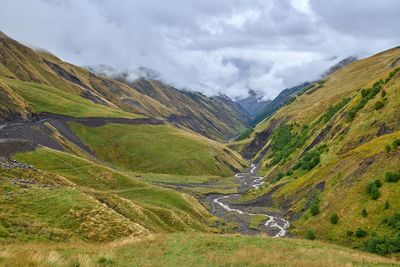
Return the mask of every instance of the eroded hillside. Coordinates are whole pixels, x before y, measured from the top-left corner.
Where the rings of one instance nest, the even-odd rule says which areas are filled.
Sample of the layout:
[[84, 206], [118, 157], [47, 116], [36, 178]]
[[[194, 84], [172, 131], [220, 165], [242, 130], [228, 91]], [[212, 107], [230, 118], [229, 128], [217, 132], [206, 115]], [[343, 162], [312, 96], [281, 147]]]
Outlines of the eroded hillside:
[[251, 138], [241, 144], [243, 154], [259, 161], [267, 182], [263, 188], [248, 193], [243, 199], [248, 200], [262, 198], [267, 195], [273, 200], [274, 204], [287, 212], [287, 217], [294, 221], [292, 232], [300, 236], [314, 235], [318, 238], [367, 249], [381, 254], [398, 252], [400, 246], [390, 245], [397, 242], [399, 235], [398, 229], [394, 226], [398, 216], [400, 191], [396, 178], [400, 170], [400, 152], [398, 143], [400, 138], [400, 48], [395, 48], [353, 63], [329, 75], [317, 86], [313, 86], [299, 95], [289, 104], [279, 110], [272, 116], [258, 124]]

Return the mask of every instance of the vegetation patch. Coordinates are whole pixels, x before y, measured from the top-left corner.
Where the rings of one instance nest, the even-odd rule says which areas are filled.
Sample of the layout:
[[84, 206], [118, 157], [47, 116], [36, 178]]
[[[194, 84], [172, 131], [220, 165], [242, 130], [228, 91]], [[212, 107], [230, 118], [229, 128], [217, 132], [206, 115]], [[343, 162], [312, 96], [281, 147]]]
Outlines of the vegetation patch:
[[295, 124], [282, 124], [276, 129], [274, 134], [272, 138], [271, 148], [273, 152], [271, 164], [274, 165], [286, 160], [296, 149], [301, 147], [304, 144], [308, 137], [309, 127], [307, 126], [299, 127]]

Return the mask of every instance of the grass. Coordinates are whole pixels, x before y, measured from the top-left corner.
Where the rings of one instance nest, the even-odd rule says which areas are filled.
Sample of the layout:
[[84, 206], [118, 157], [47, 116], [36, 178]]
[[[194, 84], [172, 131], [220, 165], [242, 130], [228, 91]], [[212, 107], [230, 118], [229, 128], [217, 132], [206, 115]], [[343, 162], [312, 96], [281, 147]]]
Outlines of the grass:
[[96, 154], [101, 159], [124, 169], [136, 172], [145, 172], [194, 176], [211, 175], [226, 177], [233, 175], [232, 167], [239, 170], [244, 163], [237, 154], [227, 149], [225, 146], [194, 134], [191, 134], [167, 125], [118, 125], [112, 124], [100, 127], [89, 127], [76, 123], [71, 123], [70, 125], [76, 135], [80, 137]]
[[179, 266], [183, 264], [187, 266], [398, 266], [398, 262], [393, 259], [385, 258], [315, 241], [279, 239], [233, 235], [194, 234], [189, 238], [184, 234], [173, 234], [171, 235], [152, 235], [145, 238], [125, 240], [102, 245], [88, 244], [56, 244], [52, 245], [40, 244], [19, 245], [0, 247], [0, 264], [7, 266], [131, 266]]
[[[207, 226], [213, 223], [215, 218], [208, 213], [193, 197], [173, 190], [151, 185], [105, 166], [65, 153], [45, 148], [41, 148], [33, 152], [21, 153], [15, 156], [17, 160], [31, 164], [42, 171], [29, 173], [33, 179], [39, 179], [43, 171], [48, 182], [56, 182], [59, 187], [59, 193], [73, 192], [93, 202], [94, 207], [87, 210], [92, 210], [99, 214], [96, 220], [99, 228], [92, 226], [93, 230], [85, 234], [92, 233], [93, 237], [86, 237], [91, 240], [100, 240], [104, 239], [111, 240], [121, 237], [124, 233], [124, 229], [137, 228], [138, 235], [144, 232], [149, 232], [200, 231], [216, 231]], [[91, 219], [92, 212], [73, 212], [71, 216], [81, 217], [85, 221], [89, 220], [89, 223], [84, 223], [85, 228], [94, 223]], [[9, 203], [17, 214], [22, 213], [23, 203], [20, 207], [19, 201]], [[70, 209], [75, 210], [84, 205], [85, 201], [71, 201]], [[49, 205], [53, 204], [54, 200], [50, 198], [38, 199], [38, 206], [47, 200]], [[46, 221], [47, 214], [44, 210], [38, 218], [41, 222]], [[57, 225], [51, 224], [59, 229], [68, 231], [65, 225]], [[120, 221], [121, 226], [104, 228], [108, 225], [115, 224]], [[111, 231], [116, 231], [113, 235], [106, 234]], [[64, 209], [59, 208], [61, 212], [67, 213]], [[77, 240], [76, 231], [73, 231]], [[4, 169], [4, 173], [10, 172]], [[9, 177], [15, 177], [11, 173]], [[32, 192], [38, 192], [35, 188]], [[102, 237], [103, 233], [107, 236]]]
[[35, 112], [47, 112], [77, 117], [105, 117], [128, 118], [137, 118], [143, 116], [130, 113], [114, 108], [93, 103], [93, 102], [78, 95], [66, 92], [54, 87], [36, 83], [5, 79], [0, 80], [7, 84], [24, 98], [29, 104]]

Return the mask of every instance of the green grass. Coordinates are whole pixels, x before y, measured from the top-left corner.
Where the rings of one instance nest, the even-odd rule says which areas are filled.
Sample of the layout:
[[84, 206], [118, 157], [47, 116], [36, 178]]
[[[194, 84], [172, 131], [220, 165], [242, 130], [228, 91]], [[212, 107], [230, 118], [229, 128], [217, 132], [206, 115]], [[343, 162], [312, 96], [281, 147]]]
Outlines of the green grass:
[[216, 235], [194, 234], [189, 237], [184, 234], [166, 235], [151, 236], [141, 239], [135, 239], [117, 242], [100, 246], [91, 244], [63, 244], [55, 245], [33, 244], [21, 246], [0, 247], [0, 264], [17, 266], [149, 266], [280, 266], [399, 266], [397, 261], [385, 258], [315, 241], [279, 239], [233, 235]]
[[167, 125], [118, 125], [112, 124], [100, 127], [89, 127], [76, 123], [71, 123], [70, 125], [76, 135], [80, 137], [96, 154], [101, 159], [124, 169], [136, 172], [145, 172], [169, 174], [199, 176], [204, 175], [229, 176], [234, 175], [228, 164], [233, 166], [239, 170], [243, 167], [238, 163], [241, 161], [240, 157], [233, 154], [228, 154], [226, 148], [222, 145], [196, 135], [179, 130]]
[[0, 79], [7, 84], [24, 98], [29, 104], [35, 112], [47, 112], [77, 117], [106, 117], [129, 118], [134, 118], [143, 117], [140, 115], [134, 114], [115, 109], [105, 106], [93, 103], [93, 102], [78, 95], [66, 92], [54, 87], [36, 83], [5, 79]]
[[[214, 218], [192, 197], [173, 190], [151, 185], [105, 166], [65, 153], [45, 148], [30, 152], [17, 154], [15, 158], [20, 161], [28, 163], [43, 171], [49, 176], [47, 180], [53, 179], [62, 184], [63, 190], [67, 191], [74, 187], [79, 193], [85, 195], [97, 203], [96, 205], [101, 207], [103, 203], [107, 208], [99, 211], [106, 214], [105, 222], [99, 221], [99, 225], [107, 225], [107, 216], [111, 217], [112, 224], [122, 220], [125, 225], [140, 225], [151, 232], [198, 231], [213, 231], [207, 226], [214, 222]], [[120, 235], [124, 228], [120, 226], [116, 231], [115, 238]], [[33, 177], [37, 179], [38, 173], [33, 172]], [[75, 206], [80, 206], [80, 201], [75, 201]], [[82, 217], [88, 217], [90, 213], [84, 213]], [[50, 206], [53, 200], [48, 199]], [[104, 231], [102, 226], [98, 231]], [[107, 235], [108, 240], [113, 238]], [[111, 226], [109, 231], [114, 231]], [[14, 205], [20, 205], [16, 201]], [[16, 206], [16, 211], [20, 210]], [[97, 234], [96, 227], [94, 231]]]

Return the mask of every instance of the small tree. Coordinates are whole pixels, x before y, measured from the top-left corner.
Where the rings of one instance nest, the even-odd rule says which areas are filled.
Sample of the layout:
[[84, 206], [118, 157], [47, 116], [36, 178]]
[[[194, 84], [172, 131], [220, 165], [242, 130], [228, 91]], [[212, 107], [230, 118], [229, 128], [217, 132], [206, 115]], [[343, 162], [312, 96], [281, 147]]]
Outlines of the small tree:
[[385, 147], [385, 151], [388, 153], [391, 151], [392, 147], [390, 145], [386, 145]]
[[315, 234], [314, 230], [310, 229], [309, 229], [306, 234], [306, 238], [309, 240], [315, 240], [316, 237]]
[[331, 215], [330, 220], [331, 224], [337, 224], [339, 219], [338, 215], [335, 213]]

